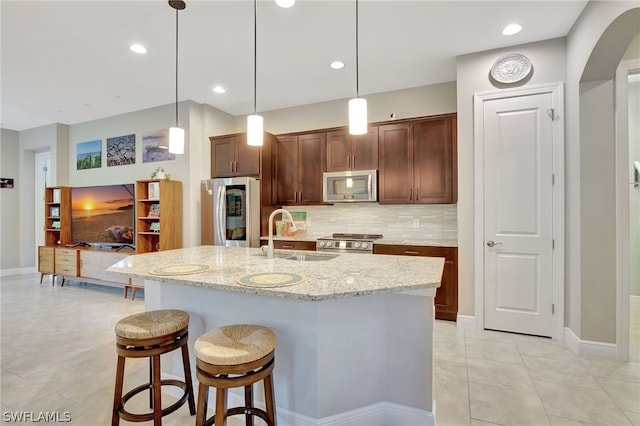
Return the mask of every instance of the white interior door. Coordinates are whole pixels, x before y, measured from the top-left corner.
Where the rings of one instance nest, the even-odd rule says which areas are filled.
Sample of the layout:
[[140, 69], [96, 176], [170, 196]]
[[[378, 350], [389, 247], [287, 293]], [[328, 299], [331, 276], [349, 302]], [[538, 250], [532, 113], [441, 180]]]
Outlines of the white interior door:
[[553, 161], [554, 146], [553, 98], [550, 93], [525, 95], [484, 101], [483, 151], [484, 175], [484, 328], [544, 336], [553, 336]]
[[35, 234], [36, 260], [37, 258], [37, 250], [38, 246], [44, 245], [44, 198], [45, 188], [51, 185], [51, 169], [50, 165], [51, 161], [51, 156], [50, 151], [43, 151], [35, 154], [35, 169], [34, 208], [36, 213], [35, 216]]

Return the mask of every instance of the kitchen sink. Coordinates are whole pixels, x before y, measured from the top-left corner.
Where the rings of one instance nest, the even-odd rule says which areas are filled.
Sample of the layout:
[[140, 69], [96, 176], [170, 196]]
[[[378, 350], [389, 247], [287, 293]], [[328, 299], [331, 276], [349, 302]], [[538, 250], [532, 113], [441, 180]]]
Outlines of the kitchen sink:
[[283, 253], [279, 253], [274, 256], [284, 259], [288, 260], [305, 261], [324, 261], [334, 259], [338, 255], [324, 254], [318, 254], [314, 253], [308, 254], [297, 254]]
[[[276, 251], [273, 257], [287, 260], [302, 261], [325, 261], [333, 259], [339, 255], [312, 252], [306, 253], [299, 253]], [[265, 256], [264, 254], [260, 254], [261, 256]]]

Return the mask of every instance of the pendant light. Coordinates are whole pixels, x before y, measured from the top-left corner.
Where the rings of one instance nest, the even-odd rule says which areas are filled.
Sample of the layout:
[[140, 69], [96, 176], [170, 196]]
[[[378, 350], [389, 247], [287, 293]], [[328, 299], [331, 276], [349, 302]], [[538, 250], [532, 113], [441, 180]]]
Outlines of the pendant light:
[[175, 35], [176, 39], [175, 62], [175, 127], [171, 127], [169, 130], [169, 152], [175, 154], [184, 154], [184, 129], [179, 127], [178, 126], [178, 19], [179, 11], [186, 8], [186, 3], [181, 0], [169, 0], [168, 2], [170, 6], [176, 10], [176, 33]]
[[355, 1], [356, 7], [355, 13], [356, 23], [355, 30], [356, 38], [355, 36], [356, 54], [356, 97], [350, 100], [348, 105], [349, 115], [349, 133], [353, 135], [361, 135], [367, 133], [367, 103], [366, 99], [359, 97], [359, 56], [358, 23], [359, 19], [358, 12], [358, 0]]
[[257, 0], [254, 0], [254, 104], [253, 113], [247, 117], [247, 144], [253, 146], [263, 146], [263, 117], [256, 113], [257, 97]]

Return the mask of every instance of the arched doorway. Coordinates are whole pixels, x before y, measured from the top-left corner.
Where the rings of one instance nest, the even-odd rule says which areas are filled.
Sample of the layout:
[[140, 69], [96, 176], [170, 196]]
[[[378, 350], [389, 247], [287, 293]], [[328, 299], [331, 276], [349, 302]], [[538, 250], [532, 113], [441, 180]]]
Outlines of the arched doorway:
[[[633, 8], [619, 15], [600, 36], [589, 57], [580, 80], [580, 126], [581, 202], [582, 286], [589, 289], [588, 295], [593, 298], [598, 292], [593, 290], [600, 284], [600, 302], [606, 304], [609, 319], [601, 329], [603, 334], [615, 327], [615, 344], [618, 360], [629, 360], [629, 302], [630, 274], [629, 181], [627, 176], [629, 168], [628, 139], [620, 130], [621, 116], [626, 121], [627, 108], [621, 109], [616, 92], [616, 70], [630, 43], [637, 36], [640, 20], [640, 8]], [[603, 318], [590, 318], [584, 313], [588, 302], [583, 307], [581, 326], [594, 330], [593, 323]], [[616, 292], [614, 299], [611, 294], [614, 281]], [[600, 262], [590, 263], [596, 257]], [[611, 312], [615, 306], [615, 315]]]

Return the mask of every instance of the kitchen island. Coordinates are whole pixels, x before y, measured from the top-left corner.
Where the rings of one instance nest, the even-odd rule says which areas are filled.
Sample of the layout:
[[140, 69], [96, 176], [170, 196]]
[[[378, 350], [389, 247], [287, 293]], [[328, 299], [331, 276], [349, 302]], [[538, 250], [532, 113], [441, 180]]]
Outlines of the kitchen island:
[[[253, 323], [270, 327], [277, 334], [276, 363], [274, 374], [279, 425], [434, 425], [432, 410], [432, 381], [433, 299], [440, 282], [444, 260], [437, 258], [352, 254], [331, 255], [315, 252], [276, 252], [276, 259], [266, 259], [260, 249], [203, 246], [129, 256], [107, 270], [145, 279], [145, 306], [147, 310], [174, 308], [186, 310], [190, 315], [190, 346], [204, 332], [226, 324]], [[180, 362], [177, 357], [170, 362], [163, 362], [163, 375], [180, 375]], [[232, 404], [241, 397], [239, 393], [229, 396]]]

